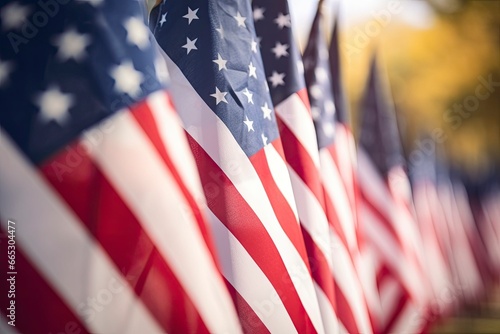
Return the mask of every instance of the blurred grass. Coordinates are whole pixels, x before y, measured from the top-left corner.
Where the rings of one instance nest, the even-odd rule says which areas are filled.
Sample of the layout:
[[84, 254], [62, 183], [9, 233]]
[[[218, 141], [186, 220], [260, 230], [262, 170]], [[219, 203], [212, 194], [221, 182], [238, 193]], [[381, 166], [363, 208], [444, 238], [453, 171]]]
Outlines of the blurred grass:
[[461, 311], [461, 313], [451, 318], [447, 318], [438, 323], [432, 328], [431, 333], [436, 334], [457, 334], [461, 333], [480, 334], [500, 333], [500, 286], [497, 287], [488, 293], [487, 300], [478, 305], [469, 307]]

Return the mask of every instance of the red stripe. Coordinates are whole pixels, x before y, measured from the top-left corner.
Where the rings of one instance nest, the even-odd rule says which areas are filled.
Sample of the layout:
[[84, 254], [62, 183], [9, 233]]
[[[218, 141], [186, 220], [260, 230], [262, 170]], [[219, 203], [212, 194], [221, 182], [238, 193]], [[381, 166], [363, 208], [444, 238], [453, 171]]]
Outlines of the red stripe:
[[410, 302], [410, 300], [409, 296], [405, 290], [400, 290], [399, 289], [400, 293], [396, 306], [394, 307], [394, 311], [389, 319], [389, 320], [382, 331], [382, 333], [393, 333], [392, 327], [395, 325], [398, 319], [401, 315], [404, 309], [405, 309], [405, 305]]
[[337, 307], [336, 312], [338, 317], [342, 324], [346, 329], [348, 333], [361, 333], [357, 326], [353, 311], [345, 296], [340, 288], [336, 282], [334, 286], [335, 288], [336, 305]]
[[[297, 219], [292, 209], [281, 191], [277, 185], [274, 179], [269, 166], [266, 155], [264, 150], [261, 150], [249, 158], [260, 179], [277, 218], [283, 230], [298, 251], [304, 262], [308, 266], [307, 254], [305, 248], [303, 237], [298, 226]], [[293, 223], [297, 221], [297, 225]]]
[[384, 263], [377, 273], [376, 277], [376, 281], [377, 287], [379, 290], [380, 291], [382, 286], [387, 279], [392, 277], [392, 276], [391, 272], [387, 266]]
[[62, 152], [40, 167], [41, 172], [46, 179], [74, 211], [84, 225], [93, 235], [106, 251], [132, 288], [164, 329], [169, 332], [209, 332], [189, 297], [176, 277], [134, 215], [112, 186], [81, 148], [80, 146], [73, 145], [67, 148], [73, 152], [79, 152], [80, 163], [73, 168], [70, 174], [65, 175], [64, 182], [59, 182], [53, 168], [55, 163], [65, 164], [68, 158], [66, 152]]
[[[12, 320], [6, 317], [11, 312], [6, 309], [10, 306], [10, 300], [15, 300], [15, 326], [17, 330], [23, 333], [64, 333], [68, 332], [89, 333], [79, 316], [74, 313], [66, 304], [66, 303], [39, 272], [35, 268], [26, 257], [22, 249], [22, 243], [16, 242], [15, 261], [15, 267], [17, 274], [15, 277], [15, 296], [11, 299], [8, 298], [8, 293], [10, 289], [10, 285], [7, 279], [11, 276], [7, 274], [7, 266], [3, 265], [0, 277], [0, 288], [2, 292], [0, 295], [0, 304], [2, 320], [4, 322]], [[1, 250], [0, 258], [3, 264], [8, 263], [7, 258], [8, 245], [7, 232], [0, 228]], [[79, 310], [82, 317], [87, 318], [91, 321], [92, 311], [86, 300], [81, 300], [82, 306]], [[39, 237], [50, 237], [50, 233], [46, 236]]]
[[277, 117], [278, 125], [280, 129], [280, 133], [283, 143], [283, 147], [287, 162], [299, 176], [311, 191], [321, 205], [325, 212], [324, 196], [318, 169], [311, 157], [300, 141], [295, 135], [281, 119]]
[[244, 199], [226, 175], [220, 168], [194, 139], [188, 135], [188, 139], [197, 162], [203, 186], [208, 202], [208, 206], [214, 214], [239, 241], [265, 274], [274, 287], [281, 299], [296, 328], [300, 332], [315, 332], [314, 327], [302, 304], [280, 255], [268, 233], [253, 210]]
[[304, 229], [301, 224], [302, 232], [303, 236], [309, 258], [311, 269], [312, 276], [315, 281], [322, 290], [327, 297], [334, 310], [336, 309], [335, 300], [335, 293], [333, 284], [333, 280], [329, 265], [327, 260], [323, 253], [317, 246], [307, 230]]
[[328, 221], [330, 226], [334, 232], [339, 238], [346, 249], [350, 249], [346, 239], [345, 234], [341, 226], [339, 217], [338, 216], [337, 211], [328, 193], [325, 190], [325, 202]]
[[299, 97], [310, 114], [311, 114], [310, 108], [310, 104], [307, 88], [303, 88], [296, 93]]
[[366, 196], [364, 191], [362, 190], [360, 193], [361, 198], [363, 202], [370, 210], [373, 215], [376, 216], [377, 220], [385, 227], [387, 232], [391, 235], [392, 239], [401, 247], [401, 241], [399, 237], [391, 223], [389, 218], [388, 218], [383, 214], [381, 212], [367, 196]]
[[[171, 173], [175, 181], [187, 202], [188, 203], [193, 215], [197, 222], [203, 237], [217, 265], [217, 267], [220, 271], [220, 266], [218, 262], [218, 258], [215, 245], [207, 225], [206, 220], [197, 203], [192, 195], [187, 188], [176, 167], [173, 163], [161, 137], [157, 124], [149, 106], [147, 103], [140, 103], [135, 105], [132, 114], [135, 118], [137, 122], [142, 128], [161, 157], [167, 168]], [[165, 102], [168, 110], [174, 114], [174, 110], [169, 97], [167, 93], [164, 93]]]
[[242, 327], [244, 333], [261, 334], [271, 333], [270, 332], [255, 312], [242, 296], [238, 292], [228, 281], [224, 279], [229, 292], [231, 295], [237, 310], [237, 311]]

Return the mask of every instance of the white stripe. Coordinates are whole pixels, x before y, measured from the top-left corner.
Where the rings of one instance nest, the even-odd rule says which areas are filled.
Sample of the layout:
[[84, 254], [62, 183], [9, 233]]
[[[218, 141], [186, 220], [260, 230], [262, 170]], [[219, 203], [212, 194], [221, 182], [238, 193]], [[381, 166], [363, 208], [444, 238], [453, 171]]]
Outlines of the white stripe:
[[[177, 277], [199, 312], [210, 332], [225, 333], [239, 333], [239, 326], [236, 313], [229, 295], [220, 276], [195, 220], [177, 184], [165, 167], [161, 158], [131, 114], [128, 112], [118, 113], [115, 119], [116, 124], [112, 136], [107, 136], [90, 153], [103, 172], [137, 217], [146, 231]], [[148, 168], [138, 175], [138, 161]]]
[[163, 330], [150, 315], [101, 247], [83, 227], [76, 217], [30, 165], [31, 164], [22, 158], [9, 139], [0, 130], [0, 154], [7, 163], [0, 164], [0, 177], [2, 188], [0, 195], [0, 212], [3, 226], [6, 230], [8, 217], [17, 219], [16, 239], [28, 257], [38, 270], [66, 302], [75, 314], [82, 310], [81, 303], [85, 304], [88, 298], [96, 298], [103, 291], [107, 291], [109, 284], [122, 287], [121, 291], [112, 294], [112, 299], [101, 312], [94, 312], [93, 317], [84, 322], [91, 332], [106, 333], [137, 333], [142, 332], [159, 333]]
[[318, 145], [317, 144], [316, 133], [310, 112], [304, 103], [298, 95], [299, 94], [293, 94], [275, 107], [276, 113], [283, 122], [290, 130], [305, 149], [311, 158], [317, 169], [319, 169]]
[[331, 334], [338, 333], [345, 333], [345, 331], [341, 331], [341, 324], [337, 318], [334, 310], [332, 305], [330, 301], [320, 286], [315, 282], [314, 285], [315, 290], [318, 297], [318, 302], [320, 307], [323, 323], [325, 329], [325, 333]]
[[170, 108], [167, 102], [167, 95], [164, 91], [151, 94], [146, 100], [151, 107], [150, 109], [156, 120], [156, 124], [165, 147], [171, 159], [187, 188], [194, 196], [198, 204], [205, 206], [205, 198], [198, 175], [199, 175], [194, 159], [191, 154], [186, 154], [186, 152], [192, 152], [186, 139], [186, 135], [182, 127], [180, 120], [174, 110]]
[[382, 283], [379, 289], [380, 291], [380, 301], [382, 309], [382, 314], [381, 323], [383, 327], [387, 326], [390, 319], [394, 314], [397, 310], [396, 309], [401, 294], [405, 292], [401, 290], [401, 286], [395, 279], [391, 277], [387, 277]]
[[[296, 333], [297, 331], [281, 299], [271, 283], [254, 260], [239, 241], [223, 224], [211, 211], [208, 210], [210, 219], [212, 223], [212, 229], [220, 261], [224, 275], [229, 283], [235, 288], [256, 313], [259, 318], [269, 330], [272, 333]], [[248, 326], [252, 327], [252, 319], [242, 319]]]
[[354, 141], [352, 135], [344, 125], [336, 122], [335, 149], [338, 154], [337, 156], [338, 160], [338, 166], [339, 172], [346, 186], [348, 186], [349, 198], [354, 202], [353, 183], [353, 179], [354, 175], [353, 170], [355, 155], [355, 150]]
[[332, 259], [330, 238], [328, 234], [329, 228], [329, 224], [325, 213], [320, 203], [311, 191], [296, 172], [289, 165], [289, 171], [296, 200], [298, 207], [300, 221], [302, 225], [307, 231], [316, 245], [321, 251], [327, 260], [328, 265], [330, 270], [332, 267]]
[[[168, 56], [164, 55], [172, 80], [171, 91], [177, 108], [186, 129], [225, 173], [245, 200], [254, 211], [268, 232], [278, 250], [289, 273], [298, 272], [308, 272], [307, 268], [296, 249], [281, 227], [272, 207], [259, 177], [248, 158], [225, 125], [205, 103], [194, 90], [179, 69]], [[316, 330], [321, 333], [323, 332], [319, 307], [316, 300], [312, 280], [310, 277], [294, 283], [295, 288]], [[287, 174], [287, 170], [285, 169], [281, 172]]]
[[358, 278], [357, 273], [353, 265], [350, 255], [347, 250], [343, 245], [341, 241], [332, 228], [330, 228], [329, 233], [333, 245], [339, 245], [334, 249], [333, 264], [333, 268], [332, 273], [338, 285], [350, 307], [352, 313], [357, 325], [357, 328], [363, 333], [369, 333], [372, 331], [361, 284]]
[[292, 210], [295, 218], [298, 224], [298, 216], [297, 209], [295, 201], [293, 189], [291, 184], [289, 174], [283, 171], [287, 171], [287, 166], [284, 160], [276, 150], [274, 145], [267, 145], [264, 149], [270, 171], [273, 178], [278, 188], [285, 198], [288, 204]]
[[377, 208], [386, 217], [391, 217], [391, 209], [393, 205], [390, 192], [373, 164], [362, 149], [358, 149], [358, 173], [359, 183], [358, 183], [364, 194]]
[[346, 191], [337, 167], [330, 153], [327, 149], [320, 149], [321, 172], [322, 178], [325, 189], [338, 215], [339, 221], [347, 241], [349, 249], [352, 250], [357, 248], [357, 240], [354, 219]]
[[409, 301], [405, 303], [403, 310], [399, 315], [397, 319], [393, 325], [390, 329], [390, 333], [412, 334], [417, 333], [421, 333], [421, 331], [426, 324], [425, 319], [425, 314], [421, 312], [416, 308], [414, 304]]
[[[364, 296], [369, 313], [375, 321], [380, 321], [382, 318], [382, 312], [379, 293], [376, 280], [376, 274], [382, 265], [381, 261], [376, 250], [370, 245], [365, 244], [363, 248], [360, 251], [359, 257], [355, 258], [356, 264], [356, 268], [359, 274], [358, 277], [363, 290]], [[375, 327], [380, 324], [378, 322]]]
[[361, 213], [360, 218], [364, 222], [363, 225], [367, 238], [376, 248], [381, 254], [381, 256], [388, 266], [398, 274], [398, 278], [402, 280], [402, 282], [405, 286], [415, 298], [421, 297], [423, 295], [421, 282], [419, 280], [420, 275], [402, 252], [402, 249], [395, 243], [393, 237], [385, 231], [387, 230], [366, 205], [361, 204]]

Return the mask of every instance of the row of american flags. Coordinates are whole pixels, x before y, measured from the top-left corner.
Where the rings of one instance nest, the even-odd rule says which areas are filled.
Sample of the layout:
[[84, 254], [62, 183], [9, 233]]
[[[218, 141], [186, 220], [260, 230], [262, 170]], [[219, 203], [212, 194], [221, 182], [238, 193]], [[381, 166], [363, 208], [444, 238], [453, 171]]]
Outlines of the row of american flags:
[[[372, 60], [361, 108], [359, 141], [354, 140], [342, 81], [337, 22], [327, 43], [320, 1], [305, 51], [301, 54], [292, 33], [292, 20], [286, 0], [210, 0], [158, 1], [149, 13], [143, 1], [123, 0], [38, 1], [19, 0], [4, 2], [0, 8], [0, 123], [0, 187], [1, 257], [1, 333], [419, 333], [428, 331], [433, 322], [456, 311], [460, 304], [472, 302], [500, 277], [500, 197], [493, 187], [472, 198], [465, 188], [432, 154], [406, 168], [389, 86], [376, 56]], [[8, 323], [7, 241], [9, 220], [16, 222], [16, 262], [15, 327]]]

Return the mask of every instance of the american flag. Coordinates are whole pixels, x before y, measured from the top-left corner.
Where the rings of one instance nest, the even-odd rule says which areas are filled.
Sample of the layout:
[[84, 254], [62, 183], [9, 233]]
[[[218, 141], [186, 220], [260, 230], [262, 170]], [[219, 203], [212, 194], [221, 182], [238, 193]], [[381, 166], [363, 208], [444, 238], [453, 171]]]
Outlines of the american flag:
[[270, 90], [274, 105], [285, 155], [298, 210], [299, 219], [310, 263], [325, 330], [329, 333], [338, 332], [338, 321], [335, 312], [335, 299], [333, 279], [333, 255], [329, 233], [329, 225], [326, 213], [323, 188], [320, 176], [320, 166], [317, 141], [303, 74], [303, 63], [292, 33], [290, 14], [286, 0], [277, 0], [271, 3], [263, 0], [253, 0], [252, 5], [256, 29], [261, 45], [263, 61], [267, 78], [272, 78], [274, 74], [283, 75], [283, 84], [274, 84], [270, 81]]
[[[241, 0], [199, 1], [164, 1], [152, 10], [150, 24], [162, 49], [172, 82], [172, 96], [182, 119], [200, 172], [224, 276], [232, 293], [244, 330], [248, 332], [324, 332], [321, 316], [310, 271], [307, 253], [298, 221], [298, 216], [268, 83], [276, 87], [285, 83], [285, 74], [277, 71], [268, 78], [263, 67], [258, 39], [254, 27], [252, 10], [249, 2]], [[284, 55], [288, 50], [281, 48], [278, 53]]]
[[478, 256], [478, 249], [480, 245], [477, 240], [478, 234], [469, 204], [469, 201], [463, 185], [456, 182], [450, 174], [449, 167], [443, 160], [438, 168], [437, 177], [437, 189], [438, 197], [443, 209], [444, 217], [449, 233], [450, 246], [451, 252], [450, 256], [452, 260], [454, 277], [456, 278], [454, 283], [456, 291], [460, 291], [460, 302], [476, 302], [483, 283], [480, 271], [480, 263], [484, 255]]
[[[427, 322], [432, 322], [450, 313], [457, 302], [442, 298], [443, 291], [448, 291], [454, 288], [452, 257], [450, 245], [450, 237], [441, 205], [437, 192], [436, 144], [428, 134], [419, 139], [416, 148], [409, 156], [408, 164], [412, 185], [412, 193], [416, 216], [423, 241], [423, 246], [426, 262], [426, 268], [433, 292], [430, 308], [426, 317]], [[425, 147], [426, 151], [421, 150], [420, 147]]]
[[422, 320], [425, 316], [427, 303], [429, 299], [427, 285], [423, 272], [423, 256], [420, 235], [413, 217], [413, 209], [410, 197], [409, 183], [403, 167], [404, 163], [395, 114], [383, 85], [384, 81], [379, 72], [376, 56], [373, 58], [362, 107], [360, 136], [358, 152], [358, 172], [360, 191], [360, 227], [365, 235], [366, 243], [363, 254], [371, 254], [377, 275], [376, 280], [380, 296], [381, 311], [371, 310], [375, 332], [399, 332], [418, 331], [422, 325]]
[[479, 230], [486, 252], [486, 259], [489, 269], [490, 283], [497, 283], [500, 279], [500, 184], [498, 176], [498, 168], [496, 168], [494, 173], [485, 173], [484, 180], [472, 189], [469, 186], [469, 195], [471, 199], [471, 205], [477, 226]]
[[[214, 256], [211, 238], [203, 213], [204, 201], [197, 170], [186, 139], [163, 85], [158, 78], [155, 65], [156, 47], [146, 23], [143, 3], [130, 0], [52, 2], [10, 1], [0, 7], [0, 26], [5, 33], [0, 40], [0, 100], [2, 104], [0, 142], [0, 214], [2, 237], [2, 254], [7, 254], [6, 238], [10, 219], [16, 223], [16, 265], [9, 270], [16, 273], [16, 311], [15, 328], [5, 324], [8, 301], [7, 293], [1, 295], [2, 328], [25, 333], [48, 333], [71, 332], [87, 333], [240, 332], [241, 328], [231, 299]], [[1, 289], [8, 292], [3, 269]]]
[[371, 333], [371, 327], [363, 294], [363, 290], [358, 277], [355, 258], [353, 256], [357, 243], [354, 212], [356, 207], [351, 206], [354, 200], [346, 190], [344, 180], [352, 180], [352, 174], [348, 178], [343, 178], [337, 166], [336, 135], [336, 110], [333, 98], [330, 74], [329, 55], [326, 40], [322, 28], [322, 6], [320, 2], [311, 30], [308, 44], [304, 52], [305, 77], [311, 102], [312, 115], [317, 134], [321, 168], [321, 176], [324, 187], [325, 201], [329, 223], [329, 234], [333, 245], [332, 250], [332, 261], [337, 315], [340, 321], [342, 332], [357, 333]]

